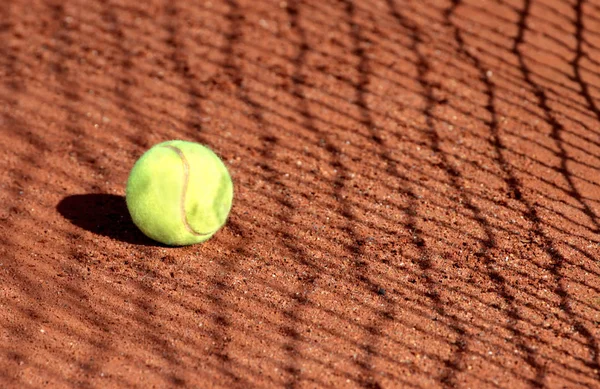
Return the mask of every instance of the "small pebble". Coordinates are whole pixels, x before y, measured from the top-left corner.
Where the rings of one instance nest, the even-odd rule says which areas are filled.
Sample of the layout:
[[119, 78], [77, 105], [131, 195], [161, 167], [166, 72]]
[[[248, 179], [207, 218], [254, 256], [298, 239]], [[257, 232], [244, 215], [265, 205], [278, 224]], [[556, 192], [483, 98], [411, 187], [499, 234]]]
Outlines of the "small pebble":
[[377, 292], [379, 294], [377, 295], [382, 295], [382, 296], [386, 294], [386, 292], [384, 288], [379, 288]]

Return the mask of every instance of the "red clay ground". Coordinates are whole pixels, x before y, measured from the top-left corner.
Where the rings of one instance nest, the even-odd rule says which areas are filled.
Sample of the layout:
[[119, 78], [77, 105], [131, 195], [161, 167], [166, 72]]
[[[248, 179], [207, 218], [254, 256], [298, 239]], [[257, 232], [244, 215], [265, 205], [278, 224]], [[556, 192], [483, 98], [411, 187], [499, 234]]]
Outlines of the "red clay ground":
[[[0, 387], [5, 388], [177, 388], [324, 387], [599, 388], [600, 382], [600, 3], [595, 0], [366, 0], [362, 1], [170, 0], [3, 0], [0, 9], [0, 219]], [[227, 161], [237, 189], [229, 224], [207, 243], [183, 248], [166, 248], [145, 238], [133, 225], [124, 206], [124, 185], [133, 162], [154, 143], [177, 138], [206, 143]]]

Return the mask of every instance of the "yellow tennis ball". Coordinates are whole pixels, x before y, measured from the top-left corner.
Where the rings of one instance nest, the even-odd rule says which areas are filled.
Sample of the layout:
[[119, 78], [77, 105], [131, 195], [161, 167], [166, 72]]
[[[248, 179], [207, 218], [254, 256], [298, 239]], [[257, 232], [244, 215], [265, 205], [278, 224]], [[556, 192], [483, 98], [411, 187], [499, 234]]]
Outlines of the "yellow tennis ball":
[[135, 225], [147, 236], [166, 245], [179, 246], [194, 244], [208, 240], [225, 224], [232, 206], [233, 196], [233, 185], [229, 172], [221, 159], [209, 148], [198, 143], [179, 140], [173, 140], [157, 144], [144, 153], [135, 163], [130, 173], [126, 187], [126, 204]]

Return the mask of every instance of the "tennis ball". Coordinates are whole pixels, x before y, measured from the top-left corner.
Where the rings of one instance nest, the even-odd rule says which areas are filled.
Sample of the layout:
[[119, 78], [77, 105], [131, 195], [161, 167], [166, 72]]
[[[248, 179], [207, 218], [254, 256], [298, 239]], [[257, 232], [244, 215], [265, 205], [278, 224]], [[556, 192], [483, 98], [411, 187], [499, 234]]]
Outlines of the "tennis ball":
[[126, 205], [135, 225], [147, 236], [152, 239], [170, 246], [183, 246], [202, 242], [208, 240], [225, 224], [232, 206], [233, 194], [233, 185], [229, 172], [220, 158], [209, 148], [198, 143], [179, 140], [171, 140], [154, 145], [137, 160], [130, 173], [126, 187]]

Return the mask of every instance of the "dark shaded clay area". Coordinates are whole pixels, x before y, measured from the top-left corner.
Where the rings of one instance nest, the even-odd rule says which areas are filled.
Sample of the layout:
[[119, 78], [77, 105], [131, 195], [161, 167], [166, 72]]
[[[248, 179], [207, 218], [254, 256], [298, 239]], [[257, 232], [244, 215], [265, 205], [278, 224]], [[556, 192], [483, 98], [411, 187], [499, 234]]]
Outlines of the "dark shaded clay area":
[[[2, 0], [0, 7], [0, 338], [0, 388], [600, 388], [600, 2], [589, 0], [197, 0]], [[135, 160], [152, 145], [173, 138], [205, 143], [224, 159], [235, 182], [235, 200], [228, 224], [208, 243], [180, 248], [164, 247], [144, 237], [131, 222], [124, 201], [125, 182]]]

